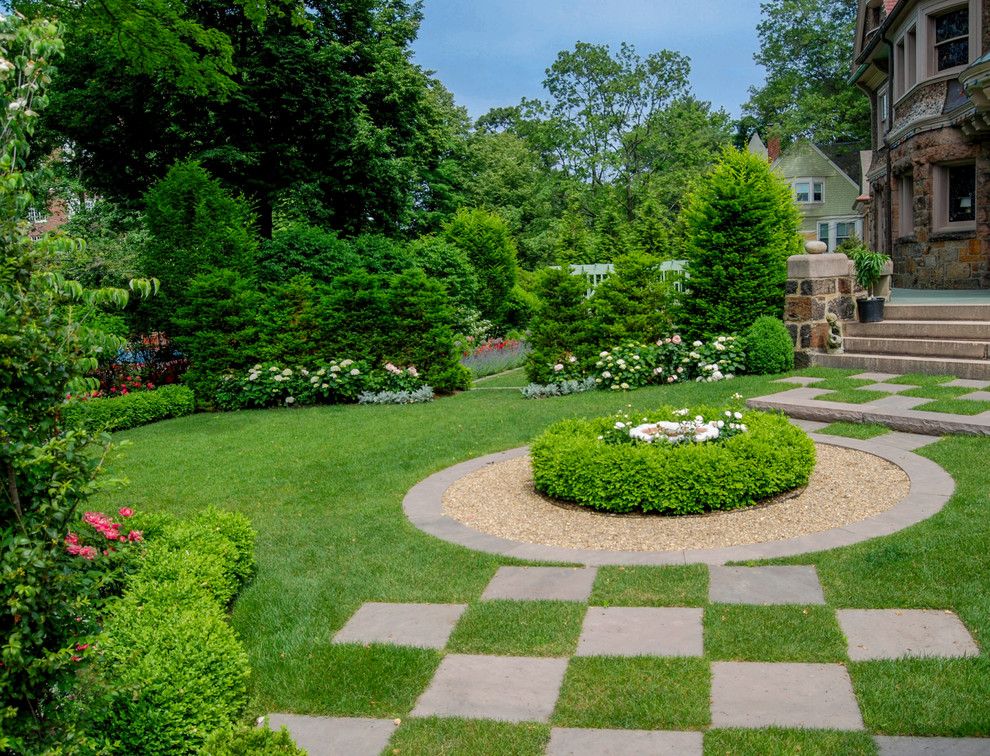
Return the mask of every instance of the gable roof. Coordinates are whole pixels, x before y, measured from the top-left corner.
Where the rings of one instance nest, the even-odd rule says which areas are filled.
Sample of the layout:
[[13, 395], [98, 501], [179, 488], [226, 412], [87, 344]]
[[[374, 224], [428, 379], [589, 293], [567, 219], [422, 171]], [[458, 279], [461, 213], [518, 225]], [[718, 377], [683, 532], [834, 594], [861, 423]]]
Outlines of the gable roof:
[[802, 139], [795, 142], [782, 152], [780, 156], [773, 162], [772, 167], [777, 167], [781, 161], [793, 155], [796, 149], [807, 148], [816, 153], [825, 161], [834, 167], [839, 174], [859, 189], [862, 183], [862, 166], [860, 158], [860, 145], [856, 143], [835, 143], [827, 145], [819, 145], [807, 140]]

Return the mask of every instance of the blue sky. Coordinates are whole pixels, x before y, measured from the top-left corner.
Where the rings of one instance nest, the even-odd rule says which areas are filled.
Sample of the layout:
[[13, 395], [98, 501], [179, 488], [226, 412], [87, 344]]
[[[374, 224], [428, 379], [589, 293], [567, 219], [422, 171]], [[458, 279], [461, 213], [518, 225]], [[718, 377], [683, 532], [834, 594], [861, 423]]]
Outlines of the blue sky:
[[641, 56], [665, 48], [687, 54], [692, 62], [691, 81], [695, 94], [738, 117], [740, 107], [748, 98], [748, 87], [763, 81], [763, 70], [752, 61], [758, 46], [756, 27], [760, 19], [758, 0], [424, 0], [424, 19], [415, 48], [415, 62], [434, 72], [474, 118], [495, 106], [517, 104], [522, 97], [541, 97], [544, 74], [560, 50], [572, 48], [575, 42], [608, 43], [615, 50], [622, 41], [633, 43]]

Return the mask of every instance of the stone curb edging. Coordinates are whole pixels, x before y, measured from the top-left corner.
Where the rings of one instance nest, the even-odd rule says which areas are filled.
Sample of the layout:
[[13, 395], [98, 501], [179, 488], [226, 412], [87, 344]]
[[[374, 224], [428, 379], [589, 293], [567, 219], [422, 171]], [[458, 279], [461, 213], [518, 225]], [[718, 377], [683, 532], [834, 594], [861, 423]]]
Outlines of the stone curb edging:
[[784, 557], [845, 546], [898, 531], [937, 514], [953, 494], [955, 483], [948, 473], [935, 463], [900, 446], [883, 443], [882, 438], [862, 440], [809, 433], [815, 442], [856, 450], [875, 455], [900, 467], [910, 478], [909, 494], [891, 509], [878, 515], [838, 528], [778, 541], [710, 549], [688, 549], [664, 551], [612, 551], [568, 548], [524, 543], [486, 534], [468, 527], [443, 513], [442, 495], [455, 481], [490, 464], [502, 462], [526, 455], [529, 447], [520, 447], [461, 462], [427, 477], [408, 491], [403, 501], [403, 511], [415, 527], [441, 539], [470, 549], [524, 560], [575, 563], [594, 566], [609, 565], [663, 565], [696, 563], [719, 565], [727, 562]]

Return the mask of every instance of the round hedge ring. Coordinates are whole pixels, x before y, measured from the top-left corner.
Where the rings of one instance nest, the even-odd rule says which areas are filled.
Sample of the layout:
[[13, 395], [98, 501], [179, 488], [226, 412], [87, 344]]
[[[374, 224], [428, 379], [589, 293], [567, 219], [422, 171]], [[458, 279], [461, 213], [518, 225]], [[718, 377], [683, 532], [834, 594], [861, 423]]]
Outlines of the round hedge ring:
[[[616, 513], [645, 512], [680, 515], [747, 507], [806, 485], [815, 463], [815, 448], [810, 438], [781, 415], [753, 411], [741, 412], [703, 407], [686, 410], [661, 409], [636, 418], [608, 417], [585, 420], [565, 420], [552, 425], [532, 443], [530, 453], [536, 490], [550, 497], [604, 511]], [[709, 429], [720, 422], [724, 425], [716, 439]], [[690, 429], [678, 437], [677, 424]], [[653, 435], [652, 443], [638, 439]]]

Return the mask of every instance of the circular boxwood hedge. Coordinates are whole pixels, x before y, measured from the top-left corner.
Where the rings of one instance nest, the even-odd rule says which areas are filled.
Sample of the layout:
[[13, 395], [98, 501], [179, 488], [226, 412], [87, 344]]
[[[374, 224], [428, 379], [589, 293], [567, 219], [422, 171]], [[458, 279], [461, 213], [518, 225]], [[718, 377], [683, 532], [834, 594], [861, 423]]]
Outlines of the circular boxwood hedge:
[[[555, 423], [533, 442], [530, 452], [536, 490], [550, 497], [609, 512], [622, 513], [635, 511], [674, 514], [693, 514], [746, 507], [807, 484], [815, 462], [814, 444], [804, 432], [790, 424], [783, 415], [749, 411], [742, 416], [747, 432], [703, 443], [688, 441], [674, 445], [660, 440], [652, 444], [624, 439], [625, 431], [615, 431], [616, 417], [573, 419]], [[646, 414], [650, 422], [685, 419], [670, 407]], [[701, 415], [707, 420], [722, 418], [725, 410], [695, 408], [688, 411], [689, 416]]]

